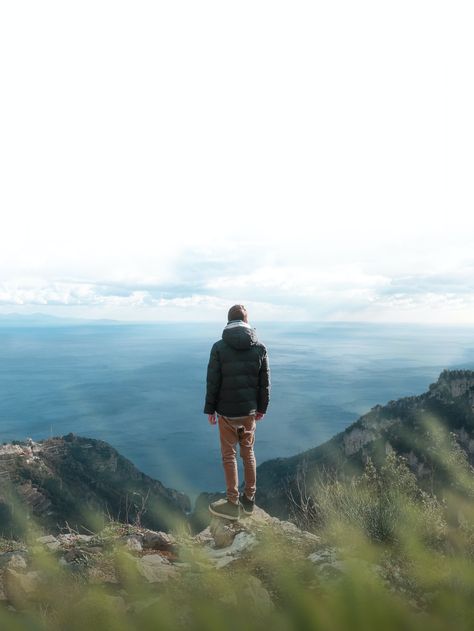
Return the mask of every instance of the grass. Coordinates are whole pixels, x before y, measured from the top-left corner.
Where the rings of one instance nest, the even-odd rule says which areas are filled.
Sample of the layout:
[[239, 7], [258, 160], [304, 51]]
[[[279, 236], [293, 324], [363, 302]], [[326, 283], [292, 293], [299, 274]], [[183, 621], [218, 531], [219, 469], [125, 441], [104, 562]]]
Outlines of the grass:
[[[346, 481], [332, 476], [304, 482], [309, 495], [301, 502], [300, 522], [321, 537], [316, 550], [329, 556], [334, 552], [336, 559], [325, 563], [308, 558], [315, 544], [300, 542], [270, 528], [263, 529], [259, 545], [228, 566], [216, 570], [202, 550], [182, 530], [176, 530], [180, 568], [176, 576], [162, 583], [146, 583], [137, 573], [135, 560], [116, 542], [121, 536], [140, 532], [138, 527], [111, 520], [91, 541], [105, 544], [101, 553], [91, 554], [74, 569], [59, 565], [54, 553], [34, 544], [36, 536], [43, 534], [32, 522], [20, 524], [33, 553], [32, 567], [43, 572], [48, 579], [34, 599], [18, 599], [15, 612], [0, 606], [0, 628], [12, 631], [23, 629], [47, 631], [98, 629], [105, 631], [135, 631], [187, 629], [207, 631], [271, 629], [275, 631], [306, 630], [333, 631], [400, 631], [471, 630], [474, 613], [474, 474], [464, 453], [438, 427], [435, 433], [439, 462], [451, 480], [440, 493], [423, 491], [404, 460], [391, 452], [379, 468], [369, 460], [363, 475]], [[92, 584], [89, 567], [119, 568], [120, 584]], [[11, 550], [19, 541], [0, 540], [0, 552]]]

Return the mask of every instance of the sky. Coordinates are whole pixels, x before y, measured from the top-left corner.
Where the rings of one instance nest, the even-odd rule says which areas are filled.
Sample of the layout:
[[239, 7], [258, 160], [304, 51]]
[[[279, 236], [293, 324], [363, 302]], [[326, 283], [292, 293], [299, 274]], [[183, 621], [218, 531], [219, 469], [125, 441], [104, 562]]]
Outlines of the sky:
[[474, 81], [473, 3], [455, 1], [341, 2], [258, 1], [222, 2], [26, 1], [0, 4], [0, 313], [46, 313], [62, 316], [132, 320], [224, 320], [233, 303], [246, 304], [251, 320], [292, 320], [474, 323]]

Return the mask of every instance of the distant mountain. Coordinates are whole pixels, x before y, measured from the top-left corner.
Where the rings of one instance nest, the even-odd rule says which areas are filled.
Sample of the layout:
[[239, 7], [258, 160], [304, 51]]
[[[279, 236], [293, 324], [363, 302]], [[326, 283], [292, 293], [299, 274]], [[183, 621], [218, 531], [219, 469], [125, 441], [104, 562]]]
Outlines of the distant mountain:
[[113, 319], [89, 319], [53, 316], [49, 314], [39, 313], [26, 314], [12, 313], [0, 313], [0, 327], [37, 327], [58, 326], [89, 325], [91, 324], [100, 325], [121, 324], [121, 322]]
[[121, 455], [110, 445], [103, 441], [77, 436], [72, 433], [62, 437], [55, 437], [37, 442], [30, 440], [0, 445], [0, 534], [18, 530], [16, 505], [50, 531], [58, 530], [67, 522], [71, 527], [95, 529], [109, 516], [119, 521], [134, 523], [138, 515], [142, 525], [156, 530], [166, 530], [177, 521], [185, 520], [190, 508], [190, 499], [183, 493], [167, 488], [160, 482], [139, 471], [129, 460]]
[[383, 461], [388, 451], [392, 450], [406, 458], [411, 469], [416, 474], [421, 486], [438, 489], [445, 484], [448, 474], [441, 460], [442, 448], [436, 427], [440, 427], [452, 435], [458, 447], [463, 450], [472, 465], [474, 458], [474, 370], [443, 370], [436, 383], [430, 385], [429, 391], [418, 396], [412, 396], [390, 401], [385, 405], [377, 405], [342, 432], [323, 444], [291, 457], [274, 459], [263, 462], [257, 469], [258, 490], [256, 499], [257, 503], [272, 514], [287, 518], [289, 511], [288, 489], [298, 495], [298, 479], [301, 484], [303, 470], [306, 483], [322, 472], [335, 471], [344, 476], [360, 473], [369, 457], [377, 464]]

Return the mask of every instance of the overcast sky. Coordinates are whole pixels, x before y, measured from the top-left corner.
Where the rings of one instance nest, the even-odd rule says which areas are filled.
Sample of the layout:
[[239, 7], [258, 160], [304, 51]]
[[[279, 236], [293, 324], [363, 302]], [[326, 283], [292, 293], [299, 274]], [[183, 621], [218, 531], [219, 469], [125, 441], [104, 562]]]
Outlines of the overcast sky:
[[288, 319], [396, 321], [474, 323], [474, 150], [473, 13], [470, 2], [445, 1], [253, 2], [128, 2], [123, 1], [39, 2], [5, 2], [0, 5], [0, 312], [42, 312], [62, 315], [127, 319], [223, 320], [231, 303], [246, 303], [253, 320]]

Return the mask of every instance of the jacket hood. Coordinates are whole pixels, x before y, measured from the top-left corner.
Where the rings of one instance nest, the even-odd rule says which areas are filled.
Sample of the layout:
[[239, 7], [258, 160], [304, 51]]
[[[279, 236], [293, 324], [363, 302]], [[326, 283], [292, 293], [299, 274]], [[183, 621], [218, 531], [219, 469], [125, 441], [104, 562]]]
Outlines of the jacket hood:
[[242, 320], [233, 320], [228, 323], [224, 329], [222, 334], [222, 338], [228, 345], [237, 350], [245, 350], [258, 343], [258, 340], [256, 330]]

